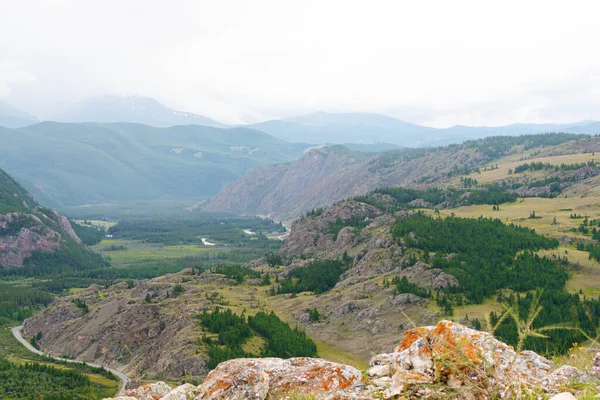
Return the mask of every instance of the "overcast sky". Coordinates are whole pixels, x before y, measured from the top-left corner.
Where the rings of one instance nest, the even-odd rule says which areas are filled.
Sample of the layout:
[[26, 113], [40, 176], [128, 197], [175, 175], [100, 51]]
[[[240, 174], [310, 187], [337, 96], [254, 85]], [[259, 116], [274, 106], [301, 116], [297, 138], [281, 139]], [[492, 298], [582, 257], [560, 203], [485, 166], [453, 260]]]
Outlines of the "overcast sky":
[[515, 122], [567, 122], [600, 118], [600, 26], [598, 19], [600, 8], [597, 1], [488, 1], [268, 0], [53, 0], [0, 0], [0, 99], [45, 118], [80, 99], [109, 93], [151, 96], [173, 108], [189, 111], [232, 123], [249, 122], [316, 111], [347, 112], [359, 111], [385, 113], [413, 122], [442, 127], [456, 124], [477, 125], [497, 125]]

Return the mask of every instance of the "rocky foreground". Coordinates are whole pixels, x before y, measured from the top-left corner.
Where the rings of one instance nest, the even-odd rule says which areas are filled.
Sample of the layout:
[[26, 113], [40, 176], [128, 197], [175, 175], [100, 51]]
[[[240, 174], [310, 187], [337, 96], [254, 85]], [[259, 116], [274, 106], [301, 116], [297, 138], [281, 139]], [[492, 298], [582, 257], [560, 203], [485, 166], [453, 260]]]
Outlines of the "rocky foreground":
[[398, 347], [392, 353], [380, 354], [372, 358], [369, 369], [364, 373], [353, 367], [319, 359], [305, 358], [279, 359], [275, 358], [230, 360], [217, 366], [200, 386], [188, 384], [173, 389], [161, 382], [129, 390], [116, 400], [169, 400], [200, 399], [205, 400], [228, 399], [392, 399], [427, 398], [432, 399], [449, 398], [472, 399], [513, 398], [540, 398], [573, 399], [583, 387], [597, 392], [600, 381], [591, 373], [569, 366], [559, 367], [549, 360], [531, 351], [515, 352], [512, 347], [497, 340], [489, 333], [477, 331], [449, 321], [441, 321], [436, 325], [406, 331]]

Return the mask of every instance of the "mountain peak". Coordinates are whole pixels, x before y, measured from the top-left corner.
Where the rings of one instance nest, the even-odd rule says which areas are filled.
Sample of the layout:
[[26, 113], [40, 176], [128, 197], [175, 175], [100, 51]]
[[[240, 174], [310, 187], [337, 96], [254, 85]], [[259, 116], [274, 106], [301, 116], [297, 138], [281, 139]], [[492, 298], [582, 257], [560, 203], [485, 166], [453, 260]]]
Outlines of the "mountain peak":
[[62, 122], [95, 122], [104, 123], [127, 122], [139, 123], [153, 126], [164, 127], [179, 125], [199, 125], [215, 127], [224, 127], [224, 125], [210, 118], [197, 114], [171, 109], [153, 98], [135, 95], [125, 95], [125, 96], [109, 94], [84, 100], [71, 110], [55, 119]]

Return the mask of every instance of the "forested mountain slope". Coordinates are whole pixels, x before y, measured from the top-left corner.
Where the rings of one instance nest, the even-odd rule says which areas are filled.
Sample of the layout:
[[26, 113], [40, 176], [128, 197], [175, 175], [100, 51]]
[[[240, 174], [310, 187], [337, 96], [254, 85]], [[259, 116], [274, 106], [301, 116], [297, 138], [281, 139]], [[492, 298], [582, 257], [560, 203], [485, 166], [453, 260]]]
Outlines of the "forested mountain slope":
[[[368, 154], [350, 151], [341, 146], [311, 149], [300, 159], [289, 164], [268, 166], [250, 171], [242, 178], [227, 186], [204, 206], [205, 211], [214, 211], [265, 215], [284, 220], [293, 220], [309, 210], [329, 205], [336, 201], [360, 195], [381, 187], [399, 186], [419, 188], [443, 184], [455, 176], [463, 175], [481, 168], [504, 156], [538, 150], [545, 151], [566, 142], [572, 142], [584, 137], [580, 135], [562, 134], [547, 134], [515, 137], [501, 136], [472, 141], [439, 149], [403, 149], [374, 154]], [[597, 138], [587, 139], [586, 144], [600, 142]]]
[[32, 271], [57, 271], [61, 269], [80, 269], [88, 267], [97, 267], [103, 264], [102, 258], [86, 249], [66, 218], [53, 211], [38, 205], [33, 199], [18, 183], [2, 170], [0, 170], [0, 270], [5, 269], [26, 268]]
[[0, 167], [13, 174], [39, 202], [55, 207], [102, 202], [164, 198], [196, 198], [216, 194], [224, 185], [242, 176], [247, 170], [264, 165], [289, 161], [300, 157], [306, 145], [286, 143], [261, 132], [244, 128], [222, 129], [194, 125], [159, 128], [136, 124], [70, 124], [46, 122], [25, 128], [13, 130], [0, 128]]

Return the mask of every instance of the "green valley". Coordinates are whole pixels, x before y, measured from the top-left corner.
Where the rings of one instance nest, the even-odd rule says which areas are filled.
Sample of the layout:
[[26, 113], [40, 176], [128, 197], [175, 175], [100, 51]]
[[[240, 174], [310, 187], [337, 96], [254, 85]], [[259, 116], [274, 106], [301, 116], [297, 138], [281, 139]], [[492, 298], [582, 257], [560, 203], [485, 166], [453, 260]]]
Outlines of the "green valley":
[[96, 203], [105, 203], [163, 198], [188, 199], [188, 206], [218, 192], [223, 185], [237, 179], [250, 169], [270, 164], [291, 161], [301, 156], [306, 145], [288, 143], [258, 131], [245, 128], [225, 129], [193, 125], [160, 128], [128, 123], [100, 124], [72, 124], [45, 122], [17, 129], [0, 128], [0, 167], [12, 174], [37, 200], [48, 206], [57, 207]]

